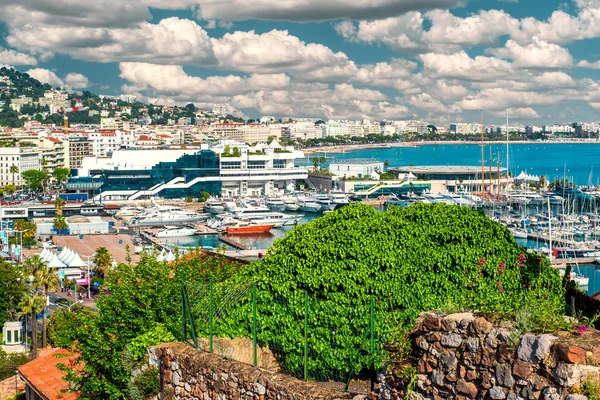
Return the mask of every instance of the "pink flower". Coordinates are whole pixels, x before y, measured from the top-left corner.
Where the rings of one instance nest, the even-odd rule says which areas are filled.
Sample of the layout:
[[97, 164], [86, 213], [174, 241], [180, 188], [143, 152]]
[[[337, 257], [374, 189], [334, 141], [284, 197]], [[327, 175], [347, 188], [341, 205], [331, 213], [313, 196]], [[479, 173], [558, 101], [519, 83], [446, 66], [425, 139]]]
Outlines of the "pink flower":
[[479, 264], [482, 265], [485, 263], [485, 259], [483, 258], [482, 257], [479, 261]]
[[465, 270], [465, 274], [468, 274], [470, 272], [467, 270]]
[[519, 257], [519, 261], [524, 262], [525, 260], [525, 256], [524, 254], [520, 254]]
[[580, 336], [584, 336], [582, 335], [587, 332], [588, 329], [587, 326], [581, 325], [577, 327], [577, 332]]
[[502, 292], [506, 291], [505, 290], [505, 288], [501, 287], [500, 290]]
[[496, 286], [500, 286], [501, 283], [498, 281], [496, 281]]
[[499, 264], [499, 268], [505, 268], [505, 263], [504, 262], [500, 262]]

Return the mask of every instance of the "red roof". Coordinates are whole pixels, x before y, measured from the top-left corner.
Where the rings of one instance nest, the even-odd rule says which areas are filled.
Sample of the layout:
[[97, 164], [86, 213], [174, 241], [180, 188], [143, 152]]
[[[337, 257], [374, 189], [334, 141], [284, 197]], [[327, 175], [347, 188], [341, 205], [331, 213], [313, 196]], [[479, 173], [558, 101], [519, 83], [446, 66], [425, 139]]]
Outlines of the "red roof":
[[56, 138], [50, 137], [47, 138], [47, 139], [54, 143], [62, 143], [62, 141]]
[[54, 348], [47, 353], [17, 368], [19, 373], [25, 382], [35, 390], [43, 399], [50, 400], [73, 400], [79, 398], [79, 394], [66, 392], [69, 388], [69, 382], [63, 379], [67, 373], [57, 368], [57, 364], [63, 364], [68, 367], [76, 368], [74, 360], [77, 357], [67, 350], [58, 348]]

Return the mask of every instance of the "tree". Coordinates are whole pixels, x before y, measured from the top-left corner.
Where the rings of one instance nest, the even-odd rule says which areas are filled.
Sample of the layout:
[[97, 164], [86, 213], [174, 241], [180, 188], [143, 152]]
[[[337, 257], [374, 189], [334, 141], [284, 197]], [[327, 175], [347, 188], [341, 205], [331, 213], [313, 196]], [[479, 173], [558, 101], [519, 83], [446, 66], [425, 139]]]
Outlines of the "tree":
[[66, 203], [66, 202], [63, 198], [59, 197], [56, 197], [54, 204], [57, 216], [58, 215], [62, 215], [63, 210]]
[[95, 270], [100, 276], [104, 277], [108, 271], [108, 269], [112, 266], [113, 260], [112, 256], [106, 247], [99, 247], [96, 251], [93, 258], [93, 262], [95, 266]]
[[[311, 311], [310, 318], [309, 355], [313, 352], [319, 356], [309, 356], [309, 365], [328, 376], [348, 375], [350, 365], [368, 367], [369, 357], [356, 357], [369, 316], [370, 301], [374, 301], [376, 325], [378, 330], [375, 359], [380, 362], [386, 357], [382, 344], [393, 338], [393, 332], [385, 327], [407, 328], [421, 312], [448, 307], [474, 309], [492, 313], [511, 314], [524, 308], [561, 318], [564, 308], [564, 293], [558, 272], [550, 267], [548, 259], [519, 246], [505, 227], [466, 207], [420, 204], [406, 208], [390, 207], [387, 212], [380, 212], [367, 205], [354, 203], [305, 225], [296, 227], [283, 239], [277, 241], [262, 261], [251, 264], [227, 281], [227, 286], [256, 283], [259, 321], [258, 340], [284, 350], [287, 370], [297, 370], [301, 366], [303, 343], [304, 293], [308, 294]], [[235, 304], [226, 321], [217, 326], [218, 334], [252, 337], [252, 306], [245, 300]]]
[[63, 231], [69, 229], [69, 226], [65, 218], [62, 214], [57, 214], [54, 219], [53, 222], [53, 228], [57, 231]]
[[16, 191], [16, 186], [12, 184], [6, 184], [8, 185], [4, 185], [3, 189], [6, 194], [11, 195], [15, 193]]
[[47, 266], [47, 262], [42, 259], [39, 254], [36, 254], [32, 256], [28, 258], [27, 258], [24, 264], [27, 268], [29, 273], [35, 277], [37, 273], [37, 271], [43, 268], [43, 267]]
[[47, 171], [39, 170], [29, 170], [28, 171], [24, 171], [21, 175], [26, 184], [31, 190], [35, 191], [39, 190], [42, 185], [43, 181], [47, 178], [48, 174]]
[[231, 147], [228, 145], [227, 145], [224, 147], [223, 156], [227, 156], [231, 155]]
[[59, 183], [66, 181], [70, 173], [70, 169], [68, 168], [55, 168], [52, 173], [53, 176], [55, 180]]
[[232, 153], [234, 157], [239, 157], [241, 156], [241, 152], [239, 148], [237, 147], [233, 147], [233, 153]]
[[321, 169], [324, 169], [326, 161], [327, 161], [325, 156], [321, 156], [319, 159], [319, 163], [321, 164]]
[[15, 174], [18, 174], [19, 172], [19, 167], [15, 165], [12, 165], [9, 170], [9, 172], [13, 175], [12, 178], [13, 184], [15, 181]]
[[21, 268], [2, 261], [0, 264], [0, 326], [4, 324], [7, 320], [14, 321], [16, 316], [16, 308], [22, 300], [27, 292], [27, 288], [25, 282], [25, 277]]
[[31, 352], [32, 358], [37, 357], [38, 349], [38, 345], [37, 316], [39, 312], [43, 307], [43, 300], [37, 293], [32, 296], [28, 294], [24, 297], [20, 305], [20, 309], [27, 314], [31, 314], [32, 334], [32, 343]]
[[545, 188], [547, 184], [547, 180], [545, 176], [541, 175], [539, 179], [539, 185], [541, 189], [543, 189]]
[[39, 286], [43, 288], [43, 298], [44, 306], [43, 319], [42, 342], [42, 347], [45, 348], [47, 344], [47, 314], [45, 309], [48, 299], [48, 294], [49, 290], [53, 290], [57, 289], [60, 285], [58, 277], [55, 271], [51, 269], [45, 264], [38, 268], [34, 277], [36, 286]]
[[389, 160], [385, 160], [384, 163], [384, 171], [387, 171], [388, 168], [390, 163]]
[[37, 227], [35, 223], [24, 219], [19, 219], [14, 221], [14, 229], [21, 232], [22, 236], [23, 243], [29, 243], [34, 241], [37, 230]]
[[318, 157], [314, 157], [310, 160], [313, 162], [314, 172], [317, 172], [319, 164], [319, 159]]

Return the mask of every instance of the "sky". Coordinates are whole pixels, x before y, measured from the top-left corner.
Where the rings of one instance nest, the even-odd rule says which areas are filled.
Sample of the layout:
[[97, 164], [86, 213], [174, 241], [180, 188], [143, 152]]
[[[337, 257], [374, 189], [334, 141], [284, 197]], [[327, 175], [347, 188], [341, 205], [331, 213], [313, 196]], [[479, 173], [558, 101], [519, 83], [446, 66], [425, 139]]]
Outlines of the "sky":
[[232, 114], [249, 118], [263, 116], [366, 120], [421, 119], [440, 126], [455, 122], [478, 122], [483, 114], [484, 124], [505, 124], [507, 108], [511, 124], [540, 125], [600, 120], [600, 0], [162, 0], [0, 0], [0, 65], [10, 65], [54, 86], [68, 83], [75, 89], [110, 95], [133, 94], [143, 101], [167, 105], [193, 103], [210, 109], [213, 103], [228, 103]]

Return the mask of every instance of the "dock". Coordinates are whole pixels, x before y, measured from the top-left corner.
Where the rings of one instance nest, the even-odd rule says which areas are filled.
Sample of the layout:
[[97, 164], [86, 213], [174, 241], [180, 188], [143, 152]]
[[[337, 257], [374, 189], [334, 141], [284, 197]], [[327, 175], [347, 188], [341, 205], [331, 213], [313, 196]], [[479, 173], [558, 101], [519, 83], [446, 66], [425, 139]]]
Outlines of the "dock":
[[220, 234], [219, 239], [220, 241], [230, 246], [239, 250], [250, 250], [249, 248], [242, 244], [226, 236]]
[[[581, 243], [579, 243], [574, 241], [558, 238], [552, 238], [552, 243], [553, 245], [562, 246], [572, 246], [576, 245]], [[540, 241], [542, 242], [549, 243], [550, 241], [548, 237], [535, 232], [527, 234], [527, 239], [532, 240]]]

